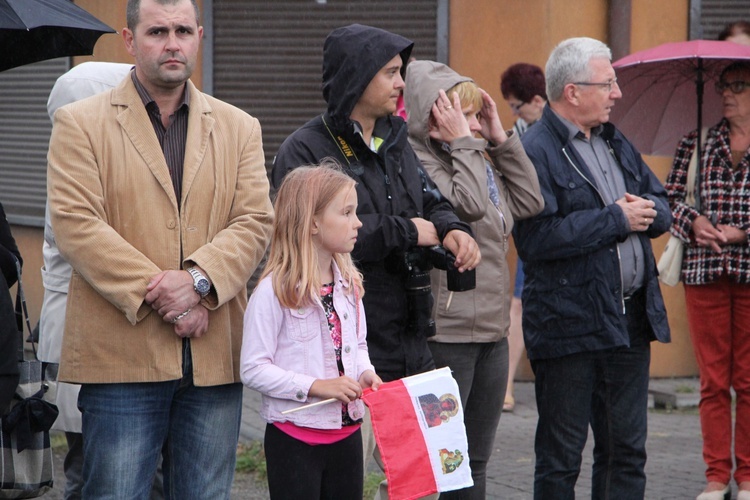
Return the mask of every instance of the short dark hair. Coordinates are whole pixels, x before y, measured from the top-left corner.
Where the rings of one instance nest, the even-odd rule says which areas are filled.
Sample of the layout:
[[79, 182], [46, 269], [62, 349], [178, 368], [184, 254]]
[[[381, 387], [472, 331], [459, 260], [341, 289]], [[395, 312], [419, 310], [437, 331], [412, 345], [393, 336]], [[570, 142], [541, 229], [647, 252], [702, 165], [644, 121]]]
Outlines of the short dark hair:
[[736, 21], [727, 24], [724, 29], [720, 32], [718, 36], [718, 40], [723, 41], [730, 37], [738, 34], [743, 33], [750, 36], [750, 22], [746, 21]]
[[719, 80], [723, 82], [725, 77], [727, 73], [731, 72], [740, 71], [745, 71], [750, 72], [750, 61], [742, 60], [731, 63], [727, 66], [721, 71]]
[[506, 101], [511, 94], [524, 103], [528, 103], [537, 95], [541, 96], [546, 102], [547, 96], [545, 88], [545, 77], [542, 69], [536, 65], [525, 63], [519, 63], [512, 65], [501, 74], [500, 90]]
[[[139, 13], [141, 0], [128, 0], [126, 10], [126, 19], [128, 30], [129, 28], [132, 32], [139, 23]], [[189, 0], [195, 10], [196, 18], [196, 23], [200, 26], [200, 12], [196, 2], [196, 0]], [[183, 0], [155, 0], [157, 4], [166, 5], [174, 5]]]

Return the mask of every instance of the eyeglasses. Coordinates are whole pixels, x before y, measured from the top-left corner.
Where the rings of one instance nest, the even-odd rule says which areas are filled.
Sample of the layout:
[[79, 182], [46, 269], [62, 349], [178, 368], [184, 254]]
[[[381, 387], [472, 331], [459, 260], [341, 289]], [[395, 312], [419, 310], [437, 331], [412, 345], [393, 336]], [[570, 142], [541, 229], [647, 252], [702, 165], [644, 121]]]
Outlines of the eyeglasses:
[[513, 103], [509, 103], [509, 105], [511, 109], [514, 113], [518, 113], [522, 107], [526, 105], [528, 103], [524, 102], [521, 102], [517, 104]]
[[722, 82], [720, 81], [715, 83], [715, 89], [718, 94], [723, 94], [726, 89], [730, 89], [733, 94], [739, 94], [741, 93], [750, 86], [750, 82], [742, 81]]
[[617, 85], [617, 78], [604, 82], [572, 82], [576, 85], [589, 86], [598, 86], [604, 88], [606, 88], [607, 92], [611, 92], [613, 87], [613, 86]]

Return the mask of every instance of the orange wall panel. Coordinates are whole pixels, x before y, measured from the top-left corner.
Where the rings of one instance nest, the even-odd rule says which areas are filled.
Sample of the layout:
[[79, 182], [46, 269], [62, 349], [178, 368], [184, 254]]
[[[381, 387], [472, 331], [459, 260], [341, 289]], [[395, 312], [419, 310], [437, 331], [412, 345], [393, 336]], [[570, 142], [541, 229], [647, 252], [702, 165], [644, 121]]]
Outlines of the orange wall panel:
[[558, 42], [570, 37], [585, 36], [606, 40], [607, 2], [603, 0], [571, 0], [563, 2], [552, 0], [451, 0], [450, 9], [449, 64], [460, 73], [470, 76], [493, 97], [497, 104], [503, 124], [509, 128], [513, 122], [513, 117], [499, 90], [499, 76], [509, 66], [517, 62], [526, 62], [538, 65], [543, 68], [550, 52]]
[[689, 4], [688, 0], [661, 0], [657, 2], [650, 0], [632, 0], [631, 47], [631, 53], [669, 42], [686, 41], [688, 37]]
[[[43, 263], [42, 256], [43, 232], [40, 228], [11, 225], [11, 231], [23, 258], [22, 280], [32, 329], [38, 321], [43, 299], [43, 287], [40, 269]], [[12, 290], [14, 303], [15, 301], [15, 286]], [[27, 331], [24, 338], [28, 335]]]

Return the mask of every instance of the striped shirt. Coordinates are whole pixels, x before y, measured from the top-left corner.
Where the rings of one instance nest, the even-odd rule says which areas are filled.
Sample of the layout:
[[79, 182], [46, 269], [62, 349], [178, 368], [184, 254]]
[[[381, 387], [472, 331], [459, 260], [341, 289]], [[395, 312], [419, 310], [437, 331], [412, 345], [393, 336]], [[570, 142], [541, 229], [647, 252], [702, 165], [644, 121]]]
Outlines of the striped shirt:
[[695, 244], [692, 223], [700, 215], [705, 215], [711, 220], [714, 216], [717, 223], [736, 227], [750, 233], [750, 155], [747, 151], [739, 164], [733, 167], [730, 148], [728, 123], [724, 118], [718, 125], [709, 129], [700, 164], [700, 190], [701, 210], [699, 215], [695, 208], [685, 203], [687, 171], [696, 143], [697, 131], [692, 132], [681, 139], [677, 149], [674, 162], [665, 184], [671, 209], [674, 216], [671, 232], [687, 244], [683, 258], [682, 280], [686, 285], [697, 285], [711, 283], [726, 275], [732, 283], [750, 284], [750, 248], [747, 243], [722, 246], [721, 254]]
[[165, 128], [162, 123], [161, 114], [158, 105], [138, 79], [134, 69], [130, 74], [136, 89], [142, 100], [155, 131], [164, 155], [172, 181], [178, 205], [181, 205], [181, 193], [183, 174], [183, 168], [187, 135], [189, 108], [189, 94], [186, 90], [188, 85], [183, 85], [183, 94], [182, 101], [175, 113], [169, 116], [169, 125]]

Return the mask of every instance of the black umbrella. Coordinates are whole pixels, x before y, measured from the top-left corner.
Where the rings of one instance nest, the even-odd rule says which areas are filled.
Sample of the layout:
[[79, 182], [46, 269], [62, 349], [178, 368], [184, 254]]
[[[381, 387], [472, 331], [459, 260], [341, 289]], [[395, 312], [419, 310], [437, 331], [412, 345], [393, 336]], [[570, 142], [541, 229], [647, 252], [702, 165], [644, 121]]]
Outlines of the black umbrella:
[[102, 34], [116, 32], [114, 30], [68, 0], [0, 0], [0, 46], [2, 50], [0, 57], [0, 71], [35, 62], [66, 56], [91, 55], [95, 44]]

